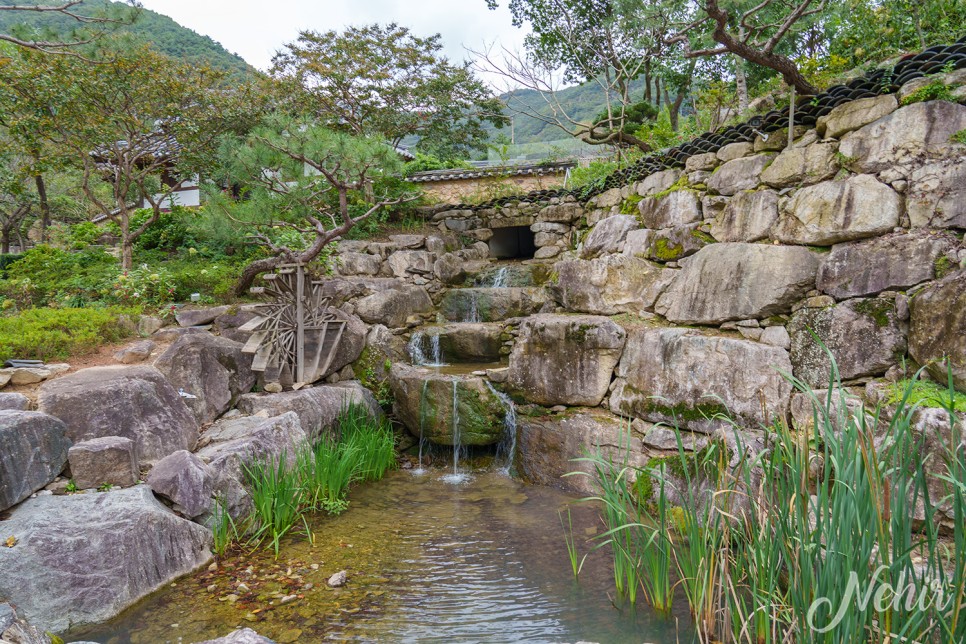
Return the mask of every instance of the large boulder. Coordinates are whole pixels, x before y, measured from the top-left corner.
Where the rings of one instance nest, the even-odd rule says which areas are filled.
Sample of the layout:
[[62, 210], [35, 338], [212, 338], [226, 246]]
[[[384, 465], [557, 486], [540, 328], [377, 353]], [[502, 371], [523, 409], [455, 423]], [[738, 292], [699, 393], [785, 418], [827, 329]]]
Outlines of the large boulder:
[[155, 367], [165, 376], [175, 389], [193, 395], [194, 399], [186, 399], [189, 408], [199, 423], [211, 422], [228, 410], [239, 395], [249, 392], [256, 383], [258, 377], [251, 369], [252, 355], [242, 352], [243, 345], [228, 339], [204, 333], [183, 336], [173, 343], [155, 362]]
[[960, 270], [930, 285], [912, 298], [910, 310], [909, 353], [920, 365], [926, 365], [931, 376], [941, 383], [948, 382], [947, 369], [951, 369], [955, 388], [966, 393], [966, 271]]
[[601, 221], [594, 226], [584, 241], [580, 256], [585, 259], [591, 259], [600, 255], [619, 252], [621, 245], [629, 232], [640, 227], [637, 218], [631, 215], [613, 215]]
[[780, 153], [768, 167], [761, 173], [761, 181], [771, 187], [780, 188], [813, 184], [833, 178], [839, 170], [839, 165], [835, 155], [838, 146], [834, 143], [815, 143], [807, 146], [789, 148]]
[[966, 127], [966, 106], [942, 101], [928, 101], [903, 107], [885, 117], [848, 134], [841, 141], [839, 150], [844, 157], [850, 159], [849, 167], [857, 172], [868, 173], [878, 173], [885, 170], [896, 171], [903, 167], [908, 168], [921, 159], [933, 156], [940, 156], [949, 149], [951, 137]]
[[195, 518], [213, 511], [214, 473], [208, 465], [197, 456], [184, 449], [169, 455], [155, 464], [148, 475], [146, 482], [155, 494], [165, 497], [174, 504], [174, 509], [189, 518]]
[[788, 312], [793, 304], [814, 287], [816, 274], [820, 261], [818, 256], [805, 248], [742, 243], [720, 243], [707, 246], [684, 262], [684, 266], [658, 300], [655, 310], [674, 323], [695, 324], [718, 324], [731, 320], [757, 319]]
[[794, 315], [788, 328], [791, 338], [791, 358], [794, 376], [815, 388], [828, 388], [830, 381], [831, 363], [829, 352], [836, 362], [841, 380], [848, 380], [869, 376], [882, 375], [902, 358], [906, 350], [906, 339], [896, 312], [895, 301], [883, 298], [859, 299], [845, 301], [828, 308], [803, 308]]
[[253, 305], [246, 305], [241, 307], [230, 307], [228, 311], [222, 315], [218, 316], [212, 323], [212, 332], [225, 338], [245, 344], [253, 332], [238, 330], [258, 315], [257, 310]]
[[228, 312], [230, 308], [228, 305], [208, 308], [184, 308], [178, 311], [175, 316], [177, 323], [182, 327], [204, 326], [212, 323], [218, 317]]
[[[560, 487], [580, 494], [595, 495], [601, 493], [590, 477], [594, 474], [593, 463], [576, 460], [599, 451], [606, 458], [611, 458], [620, 468], [625, 460], [630, 467], [644, 468], [655, 455], [662, 453], [652, 449], [642, 441], [641, 430], [653, 427], [637, 420], [633, 425], [626, 420], [600, 409], [576, 408], [560, 414], [520, 417], [515, 465], [518, 474], [529, 483]], [[587, 475], [565, 476], [572, 472], [582, 472]], [[675, 443], [668, 449], [675, 452], [677, 447]]]
[[753, 242], [768, 238], [778, 219], [778, 194], [771, 190], [761, 190], [757, 191], [743, 191], [736, 194], [715, 218], [711, 228], [711, 234], [718, 242]]
[[153, 462], [177, 450], [193, 448], [198, 438], [198, 423], [177, 392], [159, 370], [148, 366], [113, 366], [84, 369], [45, 383], [41, 387], [38, 402], [39, 410], [63, 420], [66, 425], [68, 437], [74, 442], [105, 436], [124, 436], [135, 442], [139, 462]]
[[11, 410], [0, 410], [0, 512], [25, 499], [54, 480], [63, 469], [67, 461], [67, 453], [71, 443], [67, 436], [67, 429], [63, 422], [51, 416], [38, 412]]
[[245, 518], [251, 511], [251, 500], [246, 484], [245, 467], [257, 462], [275, 463], [282, 459], [291, 467], [296, 461], [298, 451], [307, 444], [308, 438], [300, 423], [298, 416], [292, 411], [269, 419], [261, 416], [240, 417], [219, 420], [206, 430], [201, 439], [202, 448], [197, 451], [197, 457], [207, 463], [213, 477], [212, 484], [214, 495], [234, 520]]
[[49, 631], [62, 632], [73, 626], [106, 621], [148, 594], [207, 563], [211, 558], [209, 547], [212, 535], [208, 529], [177, 516], [155, 499], [149, 487], [141, 486], [104, 493], [38, 497], [21, 504], [3, 524], [3, 533], [17, 540], [13, 548], [0, 548], [0, 595], [16, 604], [28, 620]]
[[774, 157], [774, 154], [758, 154], [753, 156], [731, 160], [716, 168], [706, 182], [710, 192], [728, 196], [733, 195], [743, 190], [751, 190], [758, 186], [762, 173]]
[[700, 230], [701, 224], [689, 224], [676, 227], [656, 230], [650, 229], [641, 229], [630, 232], [625, 239], [622, 254], [660, 262], [674, 262], [690, 256], [694, 254], [709, 243], [713, 243], [714, 239]]
[[29, 409], [31, 403], [29, 398], [19, 393], [0, 393], [0, 410], [4, 410], [25, 411]]
[[458, 322], [493, 322], [536, 313], [548, 301], [544, 288], [530, 287], [509, 287], [507, 288], [475, 288], [453, 289], [445, 293], [440, 304], [440, 312], [447, 321]]
[[897, 98], [892, 94], [871, 97], [849, 101], [835, 107], [826, 115], [819, 118], [816, 127], [818, 134], [829, 138], [840, 138], [845, 134], [858, 129], [890, 114], [898, 108]]
[[338, 345], [326, 370], [320, 374], [319, 378], [323, 378], [339, 371], [356, 361], [360, 356], [365, 348], [368, 329], [366, 325], [358, 316], [347, 313], [339, 309], [329, 307], [328, 312], [338, 320], [345, 321], [346, 325]]
[[357, 382], [345, 382], [332, 385], [319, 385], [294, 391], [275, 393], [253, 393], [242, 396], [238, 401], [237, 407], [242, 413], [253, 415], [261, 412], [271, 416], [280, 416], [288, 412], [294, 412], [307, 435], [313, 439], [336, 430], [338, 417], [351, 405], [358, 405], [368, 409], [373, 418], [382, 417], [382, 412], [372, 393]]
[[[669, 190], [672, 186], [680, 180], [683, 175], [682, 171], [678, 169], [669, 169], [658, 172], [649, 175], [633, 186], [638, 195], [646, 197]], [[605, 204], [600, 204], [602, 208]]]
[[782, 349], [751, 341], [705, 334], [695, 329], [673, 328], [641, 328], [630, 332], [617, 372], [617, 378], [610, 400], [610, 410], [615, 413], [648, 421], [675, 424], [694, 431], [709, 432], [727, 426], [729, 421], [718, 416], [723, 415], [733, 419], [742, 426], [754, 428], [769, 424], [786, 413], [792, 386], [782, 375], [791, 371], [788, 353]]
[[903, 290], [934, 278], [936, 261], [954, 242], [950, 238], [924, 233], [897, 233], [863, 241], [835, 245], [822, 263], [817, 277], [817, 288], [838, 299], [872, 295], [888, 290]]
[[862, 174], [840, 181], [829, 181], [799, 189], [784, 206], [773, 237], [785, 243], [815, 245], [828, 245], [880, 235], [890, 232], [898, 225], [903, 206], [901, 197], [890, 187], [878, 181], [872, 175]]
[[525, 319], [519, 328], [519, 336], [510, 355], [508, 379], [509, 386], [518, 391], [528, 401], [547, 406], [557, 405], [596, 406], [604, 399], [611, 381], [613, 370], [621, 356], [626, 336], [626, 331], [608, 318], [582, 315], [560, 315], [540, 314]]
[[378, 275], [382, 267], [383, 260], [379, 256], [366, 253], [354, 252], [341, 252], [336, 259], [336, 268], [339, 274], [347, 276], [356, 275], [363, 275], [374, 276]]
[[553, 267], [558, 276], [556, 291], [561, 305], [569, 311], [603, 315], [626, 313], [639, 314], [646, 311], [652, 311], [658, 297], [673, 276], [674, 271], [635, 257], [624, 255], [610, 255], [590, 260], [568, 260], [559, 262]]
[[660, 229], [686, 225], [691, 223], [700, 222], [702, 218], [701, 204], [697, 193], [686, 189], [679, 189], [663, 195], [645, 198], [638, 205], [641, 221], [645, 228]]
[[430, 328], [421, 336], [422, 350], [426, 356], [426, 344], [434, 336], [438, 337], [442, 361], [447, 362], [474, 362], [479, 363], [499, 361], [503, 341], [501, 337], [504, 327], [503, 323], [455, 323]]
[[140, 477], [139, 468], [135, 453], [135, 447], [132, 439], [116, 436], [108, 436], [88, 440], [77, 443], [69, 449], [68, 454], [71, 476], [78, 488], [84, 489], [93, 488], [106, 484], [113, 486], [128, 487], [134, 485]]
[[405, 327], [407, 319], [411, 316], [428, 313], [433, 310], [433, 303], [424, 287], [418, 286], [401, 286], [393, 289], [378, 291], [358, 300], [355, 304], [355, 313], [364, 321], [371, 324], [382, 324], [390, 328]]
[[388, 257], [387, 264], [390, 268], [395, 276], [401, 278], [411, 277], [413, 275], [432, 275], [434, 264], [437, 258], [435, 254], [425, 251], [407, 250], [395, 251]]
[[966, 229], [966, 154], [960, 154], [954, 157], [927, 164], [911, 172], [906, 197], [906, 205], [912, 227], [945, 228]]
[[440, 445], [488, 445], [498, 443], [503, 435], [506, 410], [501, 400], [483, 378], [472, 376], [455, 376], [443, 374], [428, 369], [396, 364], [391, 367], [389, 383], [394, 396], [394, 412], [412, 434]]

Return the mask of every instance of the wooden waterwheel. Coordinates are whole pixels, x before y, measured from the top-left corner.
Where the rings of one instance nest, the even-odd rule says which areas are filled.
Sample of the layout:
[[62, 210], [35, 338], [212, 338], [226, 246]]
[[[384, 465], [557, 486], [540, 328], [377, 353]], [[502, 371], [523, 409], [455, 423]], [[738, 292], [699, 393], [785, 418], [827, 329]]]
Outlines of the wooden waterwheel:
[[325, 375], [335, 356], [347, 323], [338, 319], [329, 305], [329, 298], [322, 296], [322, 283], [307, 278], [304, 265], [283, 265], [276, 273], [263, 275], [266, 286], [250, 289], [269, 298], [266, 303], [257, 305], [257, 316], [239, 329], [253, 333], [242, 350], [253, 355], [252, 371], [264, 372], [266, 380], [274, 380], [287, 385], [312, 383]]

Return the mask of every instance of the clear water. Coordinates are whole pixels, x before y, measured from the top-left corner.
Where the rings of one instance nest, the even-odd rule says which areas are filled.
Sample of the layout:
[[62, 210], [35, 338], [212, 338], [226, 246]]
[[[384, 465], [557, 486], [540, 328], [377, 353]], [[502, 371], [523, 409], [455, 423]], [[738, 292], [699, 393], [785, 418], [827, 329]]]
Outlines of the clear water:
[[[247, 626], [280, 642], [352, 641], [357, 642], [513, 642], [688, 643], [694, 641], [684, 599], [676, 602], [683, 614], [663, 618], [642, 606], [636, 610], [612, 604], [613, 588], [607, 553], [601, 549], [589, 555], [577, 584], [573, 580], [558, 513], [572, 504], [575, 498], [551, 488], [526, 486], [498, 473], [478, 472], [458, 487], [440, 481], [443, 471], [431, 470], [424, 477], [398, 470], [383, 480], [353, 489], [349, 509], [340, 516], [320, 518], [313, 523], [315, 545], [298, 535], [286, 540], [278, 562], [269, 554], [239, 555], [222, 560], [217, 571], [204, 571], [182, 579], [136, 605], [111, 622], [85, 632], [72, 633], [67, 641], [88, 640], [109, 644], [193, 642], [226, 634], [238, 626]], [[584, 540], [601, 531], [596, 508], [583, 504], [572, 507], [574, 530], [582, 554], [590, 549]], [[348, 582], [344, 588], [328, 589], [324, 581], [340, 569], [348, 572]], [[302, 596], [289, 604], [278, 605], [281, 593]], [[244, 581], [251, 592], [237, 593], [237, 584]]]

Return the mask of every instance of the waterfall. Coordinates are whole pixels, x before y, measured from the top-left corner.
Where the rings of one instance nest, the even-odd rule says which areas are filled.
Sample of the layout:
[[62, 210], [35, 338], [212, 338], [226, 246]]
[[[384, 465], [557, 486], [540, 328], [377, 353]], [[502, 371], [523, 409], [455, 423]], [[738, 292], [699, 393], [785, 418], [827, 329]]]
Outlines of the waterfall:
[[470, 293], [470, 303], [469, 308], [463, 322], [472, 323], [480, 323], [480, 317], [478, 307], [478, 299], [476, 290], [472, 289], [467, 289]]
[[506, 288], [508, 285], [508, 280], [509, 272], [508, 267], [505, 266], [498, 269], [493, 276], [489, 287], [494, 288]]
[[443, 477], [443, 480], [450, 483], [460, 483], [466, 480], [466, 475], [460, 473], [459, 468], [460, 444], [459, 412], [458, 409], [458, 388], [459, 378], [453, 378], [453, 397], [452, 420], [453, 444], [453, 469], [452, 473]]
[[416, 475], [421, 475], [425, 473], [423, 465], [423, 452], [426, 441], [425, 434], [426, 412], [426, 400], [429, 381], [427, 378], [423, 383], [420, 400], [420, 425], [419, 446], [417, 467], [412, 473]]
[[505, 410], [504, 419], [504, 432], [500, 442], [497, 447], [496, 462], [501, 470], [508, 474], [512, 467], [515, 454], [517, 433], [517, 417], [514, 403], [509, 395], [496, 389], [489, 380], [484, 380], [487, 387], [501, 402]]
[[407, 349], [410, 355], [413, 365], [420, 366], [439, 367], [444, 365], [440, 343], [440, 334], [428, 335], [421, 331], [415, 331], [411, 337]]

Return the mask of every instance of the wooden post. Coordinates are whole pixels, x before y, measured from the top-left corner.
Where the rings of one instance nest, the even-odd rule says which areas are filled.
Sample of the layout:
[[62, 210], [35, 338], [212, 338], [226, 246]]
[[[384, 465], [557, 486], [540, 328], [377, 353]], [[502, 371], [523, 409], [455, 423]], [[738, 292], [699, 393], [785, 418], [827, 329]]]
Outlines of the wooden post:
[[794, 136], [794, 125], [796, 101], [796, 92], [795, 87], [793, 84], [790, 88], [789, 122], [786, 149], [791, 149]]
[[304, 285], [305, 278], [304, 267], [300, 262], [296, 267], [296, 370], [295, 379], [297, 383], [305, 383], [305, 363], [304, 354], [305, 332], [304, 307]]

